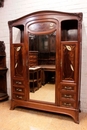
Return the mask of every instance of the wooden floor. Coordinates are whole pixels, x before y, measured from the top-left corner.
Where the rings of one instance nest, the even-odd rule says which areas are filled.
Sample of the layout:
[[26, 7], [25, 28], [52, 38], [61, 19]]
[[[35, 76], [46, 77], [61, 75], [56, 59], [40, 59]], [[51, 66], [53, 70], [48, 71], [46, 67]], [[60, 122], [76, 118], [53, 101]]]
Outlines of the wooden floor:
[[87, 130], [87, 113], [80, 113], [80, 123], [78, 124], [74, 123], [73, 119], [72, 118], [68, 116], [55, 114], [43, 112], [41, 111], [33, 110], [22, 108], [17, 108], [13, 110], [10, 110], [10, 101], [6, 101], [4, 102], [0, 102], [0, 130]]

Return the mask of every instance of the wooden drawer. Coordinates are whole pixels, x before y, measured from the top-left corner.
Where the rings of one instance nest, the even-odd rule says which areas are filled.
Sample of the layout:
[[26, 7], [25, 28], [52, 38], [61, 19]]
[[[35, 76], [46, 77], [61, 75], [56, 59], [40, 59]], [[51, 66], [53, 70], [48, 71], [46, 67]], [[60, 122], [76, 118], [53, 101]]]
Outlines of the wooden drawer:
[[64, 91], [68, 92], [66, 91], [70, 92], [68, 91], [72, 92], [76, 92], [76, 85], [73, 85], [69, 84], [71, 85], [67, 84], [61, 84], [61, 85], [60, 91]]
[[36, 65], [38, 64], [37, 60], [33, 60], [33, 59], [29, 61], [29, 65], [33, 64]]
[[13, 85], [24, 85], [23, 82], [23, 80], [19, 80], [15, 79], [13, 81]]
[[38, 65], [38, 51], [29, 51], [29, 67], [36, 66]]
[[20, 93], [24, 93], [25, 91], [26, 90], [22, 87], [19, 87], [13, 86], [13, 92], [16, 93], [16, 92]]
[[67, 100], [67, 99], [70, 100], [76, 101], [76, 94], [74, 93], [65, 92], [61, 92], [60, 95], [60, 100], [64, 99]]
[[25, 100], [25, 96], [21, 94], [18, 94], [14, 93], [13, 95], [13, 99], [21, 100]]
[[34, 58], [32, 59], [37, 59], [37, 55], [33, 54], [29, 54], [29, 58], [31, 59]]
[[76, 108], [76, 103], [74, 101], [70, 101], [66, 100], [68, 101], [64, 100], [61, 100], [60, 102], [60, 106], [65, 107], [72, 108]]
[[29, 67], [37, 66], [37, 63], [33, 62], [35, 63], [31, 63], [30, 62]]
[[29, 62], [37, 62], [37, 59], [30, 59]]

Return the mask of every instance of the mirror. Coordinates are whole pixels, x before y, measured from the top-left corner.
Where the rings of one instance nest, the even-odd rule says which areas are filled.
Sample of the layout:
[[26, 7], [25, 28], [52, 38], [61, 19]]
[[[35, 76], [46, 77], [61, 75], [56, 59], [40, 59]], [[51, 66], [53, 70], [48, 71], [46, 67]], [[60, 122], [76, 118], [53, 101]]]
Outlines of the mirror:
[[55, 72], [55, 64], [56, 54], [55, 50], [56, 40], [56, 32], [52, 32], [48, 34], [38, 35], [29, 33], [29, 78], [30, 94], [30, 99], [36, 100], [38, 101], [42, 101], [55, 103]]

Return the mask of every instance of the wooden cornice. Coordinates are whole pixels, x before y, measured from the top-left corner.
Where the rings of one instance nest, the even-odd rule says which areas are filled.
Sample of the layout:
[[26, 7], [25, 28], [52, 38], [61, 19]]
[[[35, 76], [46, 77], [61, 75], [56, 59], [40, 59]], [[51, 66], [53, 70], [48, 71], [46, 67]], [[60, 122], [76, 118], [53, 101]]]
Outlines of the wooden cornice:
[[4, 0], [0, 0], [0, 7], [3, 7], [4, 5]]

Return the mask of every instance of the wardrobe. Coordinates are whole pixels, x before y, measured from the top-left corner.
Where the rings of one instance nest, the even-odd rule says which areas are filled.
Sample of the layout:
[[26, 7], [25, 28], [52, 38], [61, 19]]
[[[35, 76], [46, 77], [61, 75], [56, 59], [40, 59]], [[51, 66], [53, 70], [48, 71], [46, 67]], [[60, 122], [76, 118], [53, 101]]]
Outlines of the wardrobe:
[[82, 44], [81, 40], [82, 34], [82, 13], [72, 13], [53, 11], [38, 11], [14, 20], [8, 21], [10, 40], [10, 58], [11, 80], [11, 109], [13, 109], [19, 106], [22, 107], [33, 108], [31, 109], [41, 110], [68, 115], [72, 117], [76, 123], [79, 123], [80, 100], [81, 75], [81, 48]]

